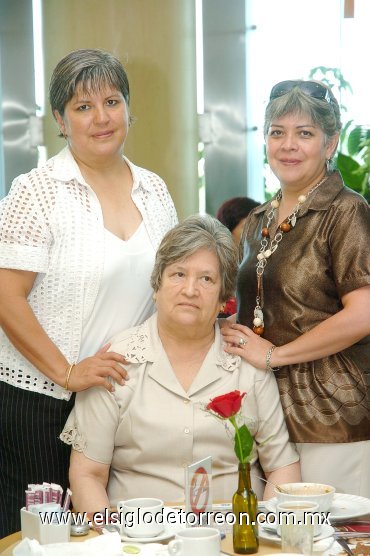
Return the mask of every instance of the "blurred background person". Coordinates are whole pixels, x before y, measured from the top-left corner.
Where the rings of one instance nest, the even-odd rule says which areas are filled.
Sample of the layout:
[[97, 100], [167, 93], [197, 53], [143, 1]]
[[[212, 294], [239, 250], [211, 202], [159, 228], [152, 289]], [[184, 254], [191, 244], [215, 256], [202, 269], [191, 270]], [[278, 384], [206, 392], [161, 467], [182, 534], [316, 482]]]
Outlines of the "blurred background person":
[[230, 199], [229, 199], [222, 203], [217, 212], [216, 217], [221, 222], [230, 230], [237, 245], [239, 245], [240, 240], [247, 217], [252, 210], [260, 204], [256, 201], [247, 197], [235, 197]]
[[280, 182], [280, 189], [275, 197], [254, 210], [247, 219], [242, 239], [244, 257], [239, 270], [237, 284], [238, 324], [223, 328], [225, 340], [229, 343], [228, 352], [240, 355], [257, 368], [275, 369], [282, 403], [291, 440], [296, 442], [300, 455], [303, 480], [332, 484], [340, 492], [370, 497], [370, 251], [368, 247], [370, 234], [370, 213], [368, 204], [362, 196], [345, 186], [339, 172], [332, 169], [331, 163], [338, 144], [341, 122], [339, 105], [327, 85], [315, 81], [289, 80], [277, 84], [272, 88], [266, 109], [264, 129], [267, 157], [270, 167]]
[[[226, 226], [230, 231], [237, 246], [239, 246], [241, 235], [244, 228], [245, 222], [248, 215], [255, 207], [259, 206], [259, 203], [247, 197], [235, 197], [224, 201], [217, 211], [216, 218]], [[226, 302], [223, 310], [219, 315], [220, 318], [226, 318], [236, 313], [236, 298], [234, 294]]]
[[104, 346], [109, 338], [121, 329], [141, 323], [155, 310], [149, 281], [157, 248], [163, 236], [177, 221], [175, 209], [165, 184], [156, 174], [132, 164], [122, 153], [130, 125], [128, 77], [120, 61], [109, 52], [85, 49], [71, 52], [58, 63], [51, 78], [49, 96], [52, 111], [67, 144], [63, 150], [44, 165], [16, 178], [8, 195], [0, 203], [0, 364], [0, 517], [0, 537], [20, 529], [19, 509], [24, 506], [27, 483], [54, 482], [66, 487], [68, 483], [69, 448], [57, 438], [74, 403], [73, 393], [96, 385], [112, 391], [114, 383], [122, 384], [126, 374], [122, 365], [123, 357]]

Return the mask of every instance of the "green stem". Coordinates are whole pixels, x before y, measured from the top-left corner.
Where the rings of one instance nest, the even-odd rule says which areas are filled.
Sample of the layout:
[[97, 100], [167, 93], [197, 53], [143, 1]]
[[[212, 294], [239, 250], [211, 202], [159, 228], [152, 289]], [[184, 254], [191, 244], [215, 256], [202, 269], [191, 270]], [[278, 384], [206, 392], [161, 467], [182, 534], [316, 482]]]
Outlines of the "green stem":
[[[243, 451], [238, 427], [236, 422], [235, 417], [230, 417], [229, 420], [232, 424], [234, 427], [237, 440], [240, 449], [240, 453], [243, 457]], [[242, 456], [242, 460], [241, 463], [244, 463], [244, 459]]]

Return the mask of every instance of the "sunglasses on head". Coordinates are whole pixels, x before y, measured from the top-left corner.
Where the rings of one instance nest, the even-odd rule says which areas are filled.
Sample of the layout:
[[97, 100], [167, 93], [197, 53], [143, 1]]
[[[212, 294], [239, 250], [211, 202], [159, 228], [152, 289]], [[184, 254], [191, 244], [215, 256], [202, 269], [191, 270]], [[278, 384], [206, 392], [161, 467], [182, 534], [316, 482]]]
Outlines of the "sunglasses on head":
[[312, 81], [290, 80], [280, 82], [273, 87], [270, 94], [270, 101], [274, 99], [278, 98], [286, 94], [291, 91], [294, 87], [298, 87], [302, 92], [311, 97], [327, 101], [328, 103], [336, 101], [329, 89], [319, 83]]

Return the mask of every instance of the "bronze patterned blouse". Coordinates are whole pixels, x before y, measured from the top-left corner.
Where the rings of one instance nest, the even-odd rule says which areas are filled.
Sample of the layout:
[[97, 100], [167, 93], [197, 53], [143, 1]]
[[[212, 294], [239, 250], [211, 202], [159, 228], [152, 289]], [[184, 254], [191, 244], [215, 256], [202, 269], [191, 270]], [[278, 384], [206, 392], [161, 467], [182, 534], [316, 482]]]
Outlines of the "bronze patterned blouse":
[[[311, 194], [299, 213], [296, 225], [292, 230], [285, 234], [276, 251], [269, 259], [263, 274], [262, 304], [264, 313], [265, 328], [264, 337], [279, 346], [288, 343], [339, 311], [342, 307], [341, 298], [344, 294], [370, 284], [370, 211], [366, 199], [344, 186], [340, 173], [334, 172], [323, 185]], [[284, 366], [276, 374], [282, 403], [291, 440], [297, 442], [339, 443], [370, 439], [370, 335], [339, 353], [311, 362]], [[255, 209], [247, 219], [243, 237], [243, 260], [239, 271], [237, 288], [238, 322], [251, 328], [256, 295], [256, 256], [260, 249], [262, 227], [266, 225], [266, 214], [271, 206], [269, 202]]]

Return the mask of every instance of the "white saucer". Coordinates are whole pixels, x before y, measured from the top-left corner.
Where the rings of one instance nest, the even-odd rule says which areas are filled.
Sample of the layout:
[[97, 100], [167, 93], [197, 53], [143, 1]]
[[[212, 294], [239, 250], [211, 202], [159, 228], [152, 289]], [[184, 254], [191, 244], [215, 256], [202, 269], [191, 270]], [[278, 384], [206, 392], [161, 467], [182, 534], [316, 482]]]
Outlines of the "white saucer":
[[[335, 531], [334, 527], [327, 525], [322, 525], [320, 533], [314, 537], [314, 542], [322, 540], [331, 537]], [[266, 531], [266, 530], [261, 523], [259, 530], [259, 536], [263, 539], [279, 543], [281, 542], [280, 535], [276, 533], [276, 534]], [[268, 525], [269, 528], [274, 528], [274, 525]]]
[[179, 531], [185, 528], [185, 524], [182, 524], [180, 520], [181, 519], [178, 510], [168, 507], [164, 507], [164, 517], [170, 512], [175, 512], [176, 516], [176, 523], [168, 523], [164, 518], [165, 524], [164, 522], [165, 528], [161, 534], [154, 537], [143, 537], [145, 538], [132, 537], [121, 533], [121, 540], [127, 542], [134, 544], [132, 545], [143, 543], [155, 543], [170, 539], [172, 537]]
[[[334, 522], [348, 519], [352, 519], [356, 517], [360, 517], [369, 513], [370, 513], [370, 499], [359, 496], [340, 493], [335, 493], [334, 496], [332, 505], [329, 509], [330, 514], [329, 518], [330, 522]], [[272, 498], [264, 502], [266, 510], [274, 513], [276, 512], [277, 498]]]
[[329, 537], [327, 538], [313, 543], [313, 553], [317, 552], [321, 554], [322, 554], [330, 549], [332, 550], [332, 546], [334, 545], [335, 541], [334, 537]]
[[159, 535], [155, 537], [131, 537], [121, 534], [121, 540], [127, 542], [131, 542], [132, 544], [143, 543], [152, 543], [159, 542], [170, 539], [172, 537], [177, 533], [180, 528], [174, 529], [169, 530], [169, 528], [165, 528], [164, 532]]

